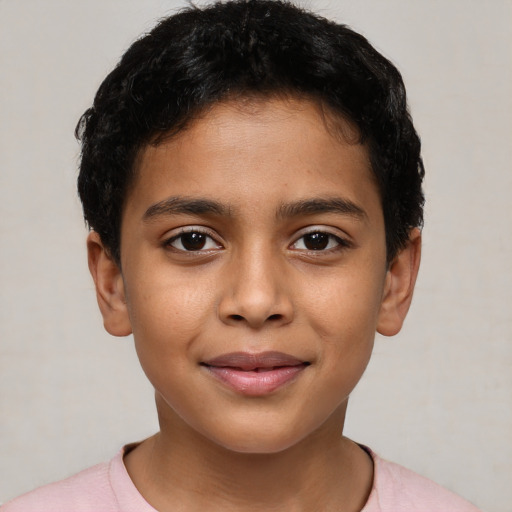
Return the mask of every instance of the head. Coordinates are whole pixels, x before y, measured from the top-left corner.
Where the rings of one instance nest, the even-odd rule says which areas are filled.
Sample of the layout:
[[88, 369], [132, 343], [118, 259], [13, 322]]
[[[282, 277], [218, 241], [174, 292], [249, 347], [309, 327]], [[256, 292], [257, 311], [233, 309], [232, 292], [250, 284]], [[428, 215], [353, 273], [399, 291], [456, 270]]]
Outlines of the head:
[[216, 4], [206, 9], [190, 9], [164, 21], [129, 49], [116, 69], [106, 79], [79, 126], [83, 149], [79, 186], [87, 221], [93, 229], [88, 242], [90, 264], [105, 325], [114, 336], [133, 333], [139, 359], [156, 392], [162, 431], [181, 432], [195, 446], [204, 439], [238, 452], [271, 453], [295, 446], [302, 440], [339, 436], [348, 397], [364, 371], [371, 354], [376, 330], [389, 336], [399, 331], [410, 304], [418, 265], [422, 205], [420, 145], [407, 112], [403, 85], [397, 70], [356, 33], [282, 2], [254, 0]]
[[162, 21], [149, 33], [134, 43], [99, 88], [92, 107], [84, 113], [77, 127], [77, 134], [83, 143], [78, 186], [86, 221], [98, 235], [115, 260], [120, 263], [121, 240], [120, 236], [124, 205], [135, 178], [137, 157], [147, 145], [156, 145], [186, 129], [189, 124], [217, 103], [230, 99], [258, 97], [294, 97], [307, 98], [319, 104], [329, 117], [347, 121], [356, 128], [354, 143], [364, 144], [368, 150], [372, 172], [380, 194], [385, 223], [387, 258], [389, 263], [407, 241], [412, 228], [422, 226], [423, 198], [421, 184], [424, 172], [420, 152], [420, 143], [407, 109], [405, 89], [399, 71], [371, 46], [367, 40], [344, 25], [336, 24], [285, 2], [270, 0], [244, 0], [214, 4], [203, 9], [193, 7]]

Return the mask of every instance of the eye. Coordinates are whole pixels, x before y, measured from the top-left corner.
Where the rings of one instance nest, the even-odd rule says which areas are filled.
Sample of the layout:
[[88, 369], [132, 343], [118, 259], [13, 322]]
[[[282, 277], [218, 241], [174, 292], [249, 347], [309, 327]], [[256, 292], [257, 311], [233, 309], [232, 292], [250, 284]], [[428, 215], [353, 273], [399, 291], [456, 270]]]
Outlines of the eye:
[[194, 230], [184, 231], [166, 241], [165, 245], [173, 248], [179, 251], [193, 252], [196, 251], [205, 251], [219, 249], [222, 248], [212, 237], [202, 231]]
[[292, 245], [292, 249], [298, 250], [315, 251], [326, 251], [347, 246], [349, 245], [346, 241], [339, 237], [329, 233], [318, 231], [310, 232], [303, 235]]

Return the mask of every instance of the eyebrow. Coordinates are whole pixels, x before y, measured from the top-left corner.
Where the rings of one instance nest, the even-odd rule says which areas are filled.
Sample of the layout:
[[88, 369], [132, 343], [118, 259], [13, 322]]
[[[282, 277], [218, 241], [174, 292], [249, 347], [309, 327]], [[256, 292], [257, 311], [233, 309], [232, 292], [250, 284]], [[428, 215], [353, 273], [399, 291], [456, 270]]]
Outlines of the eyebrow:
[[[228, 206], [214, 200], [203, 198], [191, 198], [176, 196], [165, 199], [150, 206], [145, 212], [143, 216], [143, 220], [148, 222], [157, 217], [171, 215], [187, 214], [202, 215], [231, 216], [231, 208]], [[359, 206], [347, 199], [343, 198], [330, 198], [326, 199], [316, 198], [305, 199], [280, 205], [276, 213], [276, 218], [288, 218], [302, 216], [307, 216], [325, 213], [333, 213], [351, 216], [361, 220], [367, 218], [366, 212]]]
[[278, 218], [287, 218], [291, 217], [313, 215], [325, 213], [333, 213], [347, 215], [362, 220], [367, 219], [367, 214], [364, 209], [348, 199], [342, 198], [329, 198], [325, 199], [315, 198], [313, 199], [306, 199], [293, 202], [282, 205], [278, 210], [277, 214]]
[[189, 214], [202, 215], [209, 214], [223, 216], [230, 216], [229, 208], [222, 204], [213, 200], [202, 198], [189, 198], [176, 196], [168, 198], [152, 205], [146, 210], [143, 216], [145, 222], [160, 216], [182, 214]]

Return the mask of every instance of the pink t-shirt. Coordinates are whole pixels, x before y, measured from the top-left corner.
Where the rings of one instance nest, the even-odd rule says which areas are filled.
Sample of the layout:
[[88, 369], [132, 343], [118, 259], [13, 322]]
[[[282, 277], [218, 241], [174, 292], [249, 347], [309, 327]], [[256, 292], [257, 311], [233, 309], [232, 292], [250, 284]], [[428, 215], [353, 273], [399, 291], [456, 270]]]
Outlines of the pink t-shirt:
[[[131, 480], [123, 462], [124, 448], [110, 462], [97, 465], [62, 481], [45, 486], [28, 493], [2, 506], [2, 512], [157, 512], [140, 494]], [[374, 480], [372, 490], [368, 500], [361, 512], [480, 512], [473, 505], [435, 483], [400, 466], [382, 459], [370, 451], [374, 461]]]

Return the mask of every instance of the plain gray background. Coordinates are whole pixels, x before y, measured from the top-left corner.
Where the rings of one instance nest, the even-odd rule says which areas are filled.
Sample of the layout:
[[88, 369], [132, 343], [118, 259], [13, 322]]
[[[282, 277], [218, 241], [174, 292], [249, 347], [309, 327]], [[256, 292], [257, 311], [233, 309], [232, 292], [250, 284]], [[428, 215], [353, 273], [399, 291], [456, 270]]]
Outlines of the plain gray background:
[[[393, 339], [378, 338], [374, 357], [349, 406], [347, 434], [388, 458], [403, 464], [460, 493], [488, 512], [509, 512], [512, 501], [512, 206], [512, 129], [512, 2], [508, 0], [339, 0], [312, 0], [300, 3], [324, 15], [347, 23], [362, 32], [401, 69], [408, 89], [412, 113], [424, 145], [427, 199], [423, 262], [413, 306], [403, 332]], [[151, 389], [137, 363], [131, 339], [114, 339], [104, 333], [86, 263], [84, 227], [75, 188], [78, 147], [72, 132], [81, 113], [88, 107], [101, 80], [137, 35], [153, 26], [157, 19], [184, 5], [182, 0], [90, 0], [86, 2], [63, 0], [0, 0], [0, 502], [110, 457], [126, 442], [137, 441], [157, 430]]]

